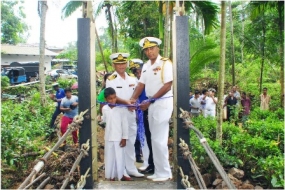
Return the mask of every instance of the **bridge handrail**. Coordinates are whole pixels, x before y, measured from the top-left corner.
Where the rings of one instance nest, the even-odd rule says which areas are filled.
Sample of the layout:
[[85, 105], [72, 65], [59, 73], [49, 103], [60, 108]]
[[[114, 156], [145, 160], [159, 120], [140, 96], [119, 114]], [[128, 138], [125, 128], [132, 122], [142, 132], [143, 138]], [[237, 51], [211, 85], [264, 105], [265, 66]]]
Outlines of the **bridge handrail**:
[[183, 119], [184, 123], [186, 124], [185, 127], [187, 129], [192, 129], [200, 140], [200, 142], [210, 158], [216, 168], [228, 187], [228, 188], [233, 189], [237, 189], [231, 181], [227, 174], [224, 170], [218, 159], [213, 151], [207, 142], [206, 138], [203, 135], [198, 129], [194, 127], [193, 123], [190, 118], [189, 112], [185, 111], [181, 108], [180, 107], [181, 114], [178, 116]]

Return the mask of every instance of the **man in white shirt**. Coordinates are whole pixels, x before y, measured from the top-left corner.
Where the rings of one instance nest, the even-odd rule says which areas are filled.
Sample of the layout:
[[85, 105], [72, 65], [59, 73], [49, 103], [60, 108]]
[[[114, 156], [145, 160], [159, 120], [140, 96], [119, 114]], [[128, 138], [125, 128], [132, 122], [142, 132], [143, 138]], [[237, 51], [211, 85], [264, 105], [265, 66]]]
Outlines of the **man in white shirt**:
[[[109, 76], [106, 82], [106, 88], [111, 87], [116, 90], [117, 100], [118, 103], [125, 103], [125, 101], [130, 99], [137, 85], [137, 78], [133, 75], [128, 74], [125, 72], [127, 67], [127, 57], [130, 55], [127, 53], [116, 53], [109, 56], [112, 61], [115, 71], [111, 76]], [[128, 122], [128, 138], [126, 144], [125, 151], [125, 155], [126, 169], [124, 172], [124, 180], [129, 181], [131, 180], [130, 176], [139, 177], [143, 177], [143, 174], [139, 173], [135, 165], [135, 148], [134, 146], [137, 133], [137, 128], [136, 117], [135, 112], [126, 111]], [[126, 107], [122, 107], [122, 109], [127, 109]]]
[[146, 177], [155, 181], [165, 181], [173, 177], [172, 175], [168, 158], [169, 158], [169, 155], [167, 143], [169, 134], [169, 120], [171, 116], [173, 109], [173, 95], [172, 90], [173, 72], [172, 63], [168, 58], [164, 58], [159, 55], [159, 49], [158, 45], [161, 45], [161, 40], [157, 38], [151, 37], [144, 37], [139, 43], [143, 49], [145, 54], [149, 59], [144, 65], [142, 69], [142, 73], [138, 85], [133, 94], [131, 100], [132, 103], [136, 102], [137, 99], [145, 87], [146, 95], [149, 99], [141, 104], [141, 109], [144, 110], [148, 109], [149, 117], [149, 126], [151, 134], [152, 147], [155, 170], [154, 175]]
[[196, 90], [193, 98], [190, 99], [190, 101], [191, 115], [194, 117], [198, 117], [200, 113], [201, 104], [199, 100], [200, 92]]
[[216, 115], [216, 111], [217, 97], [216, 99], [215, 94], [216, 90], [212, 88], [210, 88], [209, 91], [208, 96], [206, 96], [204, 97], [205, 103], [206, 101], [205, 108], [204, 117], [215, 117]]

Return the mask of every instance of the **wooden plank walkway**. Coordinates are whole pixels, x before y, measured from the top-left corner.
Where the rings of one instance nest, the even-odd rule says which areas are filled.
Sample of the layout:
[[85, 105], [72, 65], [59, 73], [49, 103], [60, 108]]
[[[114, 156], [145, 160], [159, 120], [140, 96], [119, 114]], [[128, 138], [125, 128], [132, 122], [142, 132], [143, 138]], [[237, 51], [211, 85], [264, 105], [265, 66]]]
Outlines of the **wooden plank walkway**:
[[141, 189], [177, 189], [177, 183], [173, 181], [158, 182], [154, 182], [149, 180], [144, 180], [146, 181], [130, 181], [132, 182], [124, 181], [100, 181], [99, 183], [95, 184], [95, 189], [134, 189], [132, 190]]

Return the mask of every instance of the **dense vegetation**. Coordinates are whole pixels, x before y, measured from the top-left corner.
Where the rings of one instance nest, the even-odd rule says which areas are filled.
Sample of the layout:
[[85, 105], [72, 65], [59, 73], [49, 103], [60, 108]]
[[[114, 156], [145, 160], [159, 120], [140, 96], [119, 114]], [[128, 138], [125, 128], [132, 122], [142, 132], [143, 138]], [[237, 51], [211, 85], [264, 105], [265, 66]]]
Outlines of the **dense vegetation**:
[[[268, 111], [261, 111], [258, 107], [251, 112], [251, 114], [245, 126], [239, 127], [232, 123], [225, 122], [223, 125], [223, 138], [222, 147], [216, 139], [216, 120], [201, 117], [193, 119], [195, 126], [203, 133], [207, 140], [207, 141], [217, 156], [224, 168], [236, 167], [245, 171], [245, 179], [250, 179], [265, 188], [277, 188], [284, 187], [284, 160], [283, 156], [284, 152], [284, 113], [283, 109], [279, 109], [274, 112]], [[191, 132], [190, 137], [191, 150], [194, 158], [202, 172], [209, 172], [214, 169], [214, 167], [195, 134]]]

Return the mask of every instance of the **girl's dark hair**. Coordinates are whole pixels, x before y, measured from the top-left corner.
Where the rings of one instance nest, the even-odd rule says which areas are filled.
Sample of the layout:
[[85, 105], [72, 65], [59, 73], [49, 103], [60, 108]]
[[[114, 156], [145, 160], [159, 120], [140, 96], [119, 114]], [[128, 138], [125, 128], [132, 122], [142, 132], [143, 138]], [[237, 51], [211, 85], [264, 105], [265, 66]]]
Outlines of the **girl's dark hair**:
[[64, 89], [65, 94], [67, 92], [72, 92], [71, 88], [68, 87]]
[[104, 92], [104, 97], [106, 98], [111, 95], [116, 94], [115, 90], [111, 87], [109, 87], [105, 89]]
[[110, 73], [106, 73], [104, 76], [104, 82], [106, 82], [107, 78], [112, 74]]
[[110, 73], [106, 73], [103, 78], [104, 82], [104, 87], [103, 85], [102, 90], [106, 87], [106, 82], [107, 78], [112, 74]]

